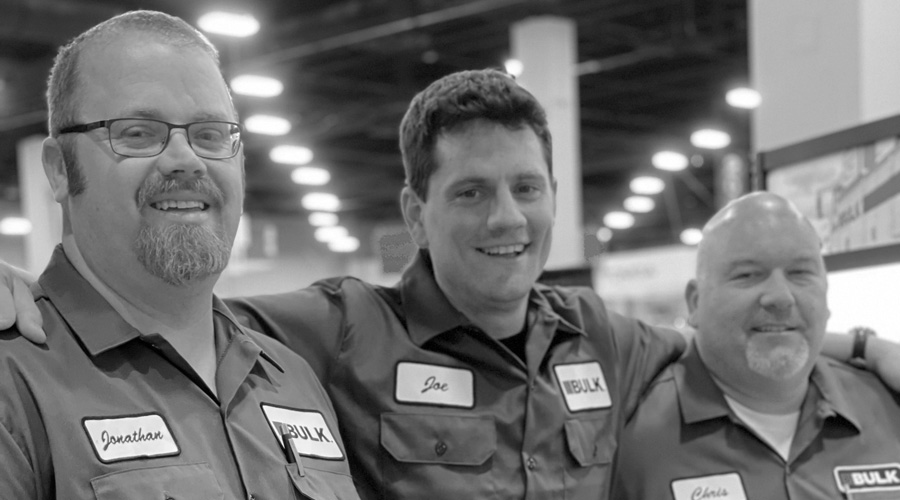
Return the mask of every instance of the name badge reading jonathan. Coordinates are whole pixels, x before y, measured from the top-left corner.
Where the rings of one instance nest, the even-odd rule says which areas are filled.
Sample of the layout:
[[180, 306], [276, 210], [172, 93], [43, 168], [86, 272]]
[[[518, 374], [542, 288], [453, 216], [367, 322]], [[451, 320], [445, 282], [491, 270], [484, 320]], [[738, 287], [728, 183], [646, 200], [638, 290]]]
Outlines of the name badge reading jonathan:
[[343, 460], [344, 456], [342, 451], [321, 413], [313, 410], [300, 410], [271, 405], [263, 403], [261, 407], [279, 443], [282, 443], [282, 435], [278, 428], [283, 429], [289, 435], [298, 455], [333, 460]]
[[180, 450], [171, 432], [162, 416], [157, 413], [136, 416], [99, 418], [85, 418], [82, 423], [95, 452], [101, 462], [108, 463], [132, 459], [170, 456], [179, 454]]
[[671, 487], [675, 500], [747, 500], [743, 485], [739, 473], [729, 473], [677, 480], [671, 483]]
[[399, 362], [396, 367], [395, 388], [395, 397], [398, 402], [452, 407], [469, 408], [474, 408], [474, 376], [471, 370], [443, 366], [409, 362]]
[[611, 406], [611, 400], [602, 370], [598, 361], [584, 363], [564, 364], [554, 366], [555, 373], [569, 411], [574, 412], [594, 409], [607, 408]]

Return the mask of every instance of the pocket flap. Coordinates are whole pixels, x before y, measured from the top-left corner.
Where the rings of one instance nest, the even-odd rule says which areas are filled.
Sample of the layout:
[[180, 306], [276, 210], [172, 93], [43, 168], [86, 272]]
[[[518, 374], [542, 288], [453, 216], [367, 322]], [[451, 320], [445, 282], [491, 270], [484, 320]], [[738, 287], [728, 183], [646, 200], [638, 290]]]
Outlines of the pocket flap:
[[304, 498], [316, 500], [335, 500], [353, 498], [358, 498], [354, 483], [350, 475], [307, 468], [302, 469], [297, 463], [285, 465], [296, 490], [302, 494]]
[[430, 463], [475, 466], [482, 464], [493, 455], [496, 449], [496, 429], [493, 415], [459, 415], [387, 413], [381, 415], [381, 444], [397, 461], [411, 463]]
[[205, 463], [174, 465], [126, 470], [109, 473], [92, 479], [91, 483], [97, 500], [148, 499], [162, 499], [168, 496], [178, 499], [187, 498], [224, 499], [224, 495], [209, 465]]
[[615, 447], [615, 439], [613, 429], [609, 428], [612, 420], [606, 416], [588, 419], [571, 419], [566, 421], [565, 429], [568, 446], [571, 454], [581, 466], [597, 465], [611, 462]]

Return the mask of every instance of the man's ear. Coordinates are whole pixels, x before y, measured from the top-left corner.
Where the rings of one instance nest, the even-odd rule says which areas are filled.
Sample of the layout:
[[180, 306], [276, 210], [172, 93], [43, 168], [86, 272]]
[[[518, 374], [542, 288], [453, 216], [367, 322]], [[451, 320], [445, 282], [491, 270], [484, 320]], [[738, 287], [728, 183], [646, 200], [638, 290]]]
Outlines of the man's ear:
[[555, 219], [556, 214], [557, 204], [557, 191], [558, 193], [557, 187], [558, 185], [556, 177], [551, 177], [551, 182], [553, 197], [553, 214]]
[[428, 239], [423, 220], [424, 214], [424, 203], [414, 191], [409, 186], [405, 186], [401, 192], [401, 207], [408, 230], [413, 240], [419, 248], [428, 248]]
[[689, 325], [695, 328], [697, 327], [696, 319], [695, 315], [699, 306], [699, 291], [698, 284], [696, 279], [691, 279], [688, 283], [685, 290], [685, 297], [689, 313], [688, 320]]
[[48, 137], [43, 141], [42, 148], [42, 162], [45, 174], [49, 182], [55, 201], [61, 203], [69, 196], [68, 184], [68, 177], [66, 171], [66, 167], [62, 152], [61, 145], [58, 139], [52, 137]]

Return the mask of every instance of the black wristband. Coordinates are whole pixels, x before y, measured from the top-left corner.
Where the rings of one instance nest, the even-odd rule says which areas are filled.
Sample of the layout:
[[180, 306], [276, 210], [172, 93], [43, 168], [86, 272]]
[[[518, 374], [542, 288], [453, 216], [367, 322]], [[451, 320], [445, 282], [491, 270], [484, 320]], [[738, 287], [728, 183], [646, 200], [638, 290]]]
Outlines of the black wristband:
[[851, 362], [864, 362], [866, 358], [865, 355], [865, 350], [868, 338], [877, 334], [873, 329], [865, 327], [855, 327], [850, 329], [849, 333], [853, 335], [853, 344], [851, 358]]

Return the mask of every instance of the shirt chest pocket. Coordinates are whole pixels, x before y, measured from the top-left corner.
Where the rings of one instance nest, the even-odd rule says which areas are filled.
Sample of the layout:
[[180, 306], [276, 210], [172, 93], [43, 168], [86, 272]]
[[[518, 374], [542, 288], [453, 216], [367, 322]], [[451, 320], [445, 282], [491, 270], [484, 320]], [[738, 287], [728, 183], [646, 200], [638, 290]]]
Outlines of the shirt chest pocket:
[[286, 466], [289, 475], [297, 493], [296, 499], [331, 500], [357, 498], [357, 493], [350, 475], [341, 473], [304, 467], [302, 463], [294, 463]]
[[119, 500], [123, 499], [136, 500], [150, 499], [155, 500], [174, 499], [172, 500], [193, 499], [215, 500], [224, 499], [224, 495], [212, 471], [206, 463], [175, 465], [118, 471], [94, 478], [91, 482], [97, 500]]
[[479, 466], [490, 458], [496, 450], [496, 428], [493, 417], [489, 415], [457, 415], [389, 413], [381, 415], [381, 445], [396, 461], [407, 463], [459, 465], [464, 466]]

